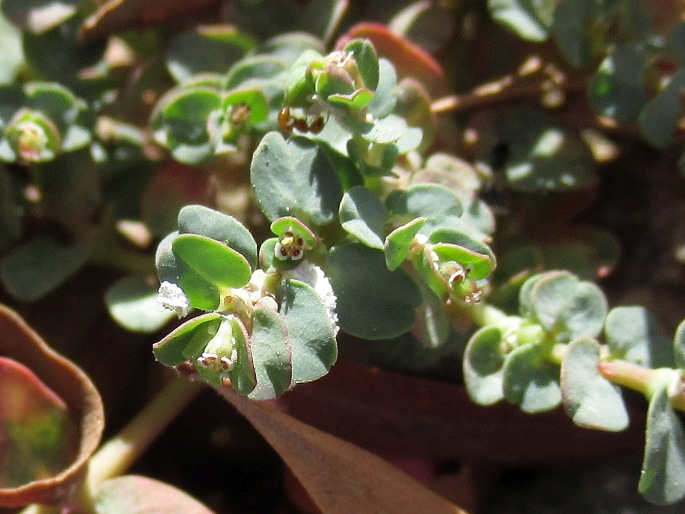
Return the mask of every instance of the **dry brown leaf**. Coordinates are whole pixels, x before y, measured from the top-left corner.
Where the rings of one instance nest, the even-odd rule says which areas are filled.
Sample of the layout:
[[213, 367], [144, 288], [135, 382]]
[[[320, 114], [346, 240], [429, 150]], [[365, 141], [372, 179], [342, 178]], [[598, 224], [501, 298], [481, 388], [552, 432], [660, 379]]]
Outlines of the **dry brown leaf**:
[[220, 393], [243, 414], [280, 455], [324, 514], [415, 514], [419, 513], [442, 514], [467, 514], [463, 510], [434, 493], [376, 455], [297, 420], [266, 403], [254, 402], [236, 394], [233, 390], [223, 389]]

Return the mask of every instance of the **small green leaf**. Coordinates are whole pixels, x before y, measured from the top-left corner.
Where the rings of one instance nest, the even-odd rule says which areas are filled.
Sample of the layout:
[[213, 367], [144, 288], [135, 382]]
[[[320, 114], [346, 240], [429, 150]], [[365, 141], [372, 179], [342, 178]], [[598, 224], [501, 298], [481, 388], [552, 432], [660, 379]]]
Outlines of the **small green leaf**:
[[465, 351], [463, 363], [463, 371], [466, 388], [470, 398], [475, 402], [481, 405], [492, 405], [504, 398], [503, 383], [503, 369], [505, 358], [501, 351], [502, 341], [502, 334], [499, 328], [494, 327], [484, 327], [475, 332], [470, 338]]
[[251, 349], [248, 343], [248, 333], [242, 322], [238, 318], [234, 317], [230, 319], [233, 330], [234, 342], [238, 357], [236, 364], [228, 373], [233, 388], [240, 394], [246, 395], [253, 391], [257, 383], [257, 378], [252, 357]]
[[419, 217], [393, 230], [385, 239], [384, 248], [386, 262], [388, 269], [392, 271], [398, 268], [402, 264], [409, 254], [412, 242], [423, 226], [426, 221], [426, 217]]
[[559, 341], [566, 342], [581, 336], [594, 337], [598, 336], [603, 326], [607, 310], [607, 302], [600, 288], [593, 283], [579, 280], [572, 274], [565, 272], [549, 272], [536, 282], [530, 291], [532, 315], [542, 326], [546, 331], [554, 333]]
[[[196, 357], [217, 332], [223, 318], [217, 313], [207, 313], [190, 319], [175, 329], [161, 340], [153, 345], [153, 352], [157, 360], [165, 366], [176, 366], [185, 362], [189, 359]], [[188, 347], [192, 347], [192, 351], [188, 351]]]
[[242, 88], [227, 92], [222, 105], [224, 112], [234, 106], [243, 105], [249, 107], [249, 114], [247, 118], [244, 122], [253, 125], [263, 122], [267, 117], [269, 113], [269, 107], [264, 93], [259, 89], [247, 89]]
[[450, 335], [450, 322], [445, 309], [445, 305], [441, 298], [435, 295], [432, 290], [422, 283], [419, 283], [422, 298], [422, 302], [416, 311], [417, 319], [412, 331], [413, 335], [421, 342], [422, 346], [428, 349], [440, 348], [447, 343]]
[[406, 332], [413, 324], [415, 317], [415, 309], [420, 305], [421, 299], [419, 288], [403, 270], [388, 271], [383, 252], [356, 243], [334, 247], [329, 254], [329, 261], [332, 284], [338, 298], [337, 311], [342, 329], [350, 334], [367, 339], [388, 339]]
[[292, 346], [292, 380], [293, 384], [313, 381], [326, 374], [337, 359], [338, 351], [332, 324], [323, 301], [312, 287], [297, 280], [287, 279], [281, 283], [280, 293], [280, 313], [285, 323]]
[[642, 306], [620, 306], [612, 309], [608, 314], [605, 323], [606, 340], [612, 357], [629, 361], [639, 365], [653, 368], [664, 367], [669, 367], [673, 365], [672, 343], [663, 331], [654, 315]]
[[285, 70], [283, 62], [275, 57], [267, 55], [256, 55], [246, 57], [237, 62], [230, 68], [224, 85], [225, 89], [231, 89], [243, 85], [256, 85], [266, 79], [271, 80], [279, 77]]
[[379, 78], [374, 97], [367, 106], [370, 112], [378, 118], [383, 118], [389, 115], [393, 110], [397, 102], [397, 92], [398, 80], [396, 71], [392, 63], [386, 59], [381, 58], [379, 61]]
[[430, 233], [428, 240], [433, 244], [433, 248], [441, 259], [455, 260], [464, 266], [471, 266], [469, 277], [478, 280], [485, 278], [495, 269], [496, 265], [495, 255], [487, 245], [458, 230], [447, 228], [438, 228]]
[[34, 301], [44, 296], [62, 284], [85, 264], [90, 252], [90, 244], [84, 241], [71, 246], [63, 246], [49, 236], [31, 240], [13, 249], [5, 255], [0, 262], [0, 278], [7, 291], [14, 297], [23, 301]]
[[192, 88], [170, 91], [158, 103], [158, 109], [153, 113], [151, 122], [154, 137], [157, 142], [171, 151], [175, 159], [188, 164], [199, 164], [211, 161], [214, 157], [214, 151], [218, 135], [210, 134], [208, 121], [212, 112], [218, 112], [221, 108], [222, 100], [219, 92], [212, 88], [204, 86], [197, 86]]
[[250, 344], [257, 382], [256, 388], [248, 395], [252, 400], [265, 400], [277, 398], [290, 387], [292, 379], [292, 355], [291, 342], [284, 319], [276, 312], [267, 307], [258, 305], [253, 311], [252, 320], [253, 325]]
[[596, 22], [599, 14], [597, 1], [591, 0], [561, 0], [554, 13], [554, 37], [559, 48], [566, 59], [575, 67], [581, 67], [589, 64], [592, 57], [592, 44], [588, 32], [593, 21]]
[[109, 287], [105, 294], [105, 302], [112, 318], [123, 327], [132, 332], [153, 333], [160, 329], [175, 316], [173, 312], [163, 308], [157, 300], [157, 292], [158, 286], [156, 280], [152, 281], [145, 277], [131, 275], [118, 280]]
[[683, 111], [681, 104], [682, 93], [685, 86], [685, 68], [681, 68], [671, 78], [667, 86], [646, 104], [642, 110], [639, 117], [640, 126], [644, 135], [651, 144], [660, 148], [665, 147], [671, 140]]
[[344, 48], [344, 51], [352, 53], [361, 74], [365, 87], [373, 91], [378, 86], [379, 80], [379, 61], [375, 49], [369, 40], [356, 39], [347, 44]]
[[342, 194], [340, 182], [334, 167], [327, 155], [317, 144], [303, 137], [292, 137], [286, 141], [280, 133], [270, 132], [263, 138], [254, 154], [251, 166], [251, 181], [258, 204], [268, 219], [272, 221], [282, 216], [294, 216], [307, 223], [311, 222], [316, 225], [325, 225], [336, 218]]
[[178, 219], [179, 233], [184, 234], [195, 234], [217, 240], [241, 254], [247, 260], [251, 267], [255, 267], [257, 263], [257, 245], [249, 230], [240, 222], [231, 216], [216, 210], [200, 205], [188, 205], [179, 210]]
[[562, 399], [559, 381], [560, 367], [546, 359], [544, 348], [538, 344], [526, 344], [513, 350], [506, 358], [504, 368], [503, 384], [504, 396], [510, 402], [518, 406], [525, 412], [534, 413], [552, 410], [560, 404]]
[[423, 217], [427, 220], [419, 232], [427, 235], [437, 228], [442, 227], [451, 228], [452, 224], [458, 222], [459, 217], [463, 214], [463, 208], [460, 201], [453, 191], [443, 186], [434, 184], [417, 184], [411, 186], [405, 191], [395, 191], [388, 196], [386, 203], [388, 210], [402, 216]]
[[679, 418], [673, 410], [668, 392], [668, 385], [664, 385], [655, 392], [650, 401], [647, 416], [645, 450], [638, 490], [650, 502], [661, 505], [674, 503], [685, 496], [685, 434]]
[[173, 232], [164, 238], [158, 246], [155, 259], [160, 282], [167, 281], [177, 284], [183, 291], [188, 298], [190, 306], [204, 310], [213, 310], [217, 308], [220, 302], [219, 291], [214, 284], [200, 275], [186, 264], [183, 260], [176, 256], [172, 248], [174, 240], [178, 237], [178, 232]]
[[543, 41], [547, 39], [552, 22], [555, 2], [551, 0], [536, 1], [532, 0], [488, 0], [487, 4], [491, 15], [494, 19], [508, 28], [524, 39], [537, 42]]
[[382, 250], [384, 246], [384, 225], [387, 214], [387, 210], [379, 198], [368, 189], [362, 186], [354, 186], [344, 194], [340, 206], [339, 216], [342, 227], [361, 242], [370, 247]]
[[598, 114], [615, 120], [620, 123], [628, 124], [636, 121], [641, 110], [647, 100], [647, 91], [645, 77], [645, 57], [642, 50], [636, 45], [621, 44], [616, 46], [600, 65], [597, 71], [590, 81], [588, 94], [590, 103]]
[[305, 248], [310, 249], [316, 245], [317, 239], [314, 233], [306, 225], [296, 218], [287, 216], [275, 220], [271, 223], [270, 228], [273, 233], [281, 237], [283, 237], [289, 231], [294, 233], [303, 239]]
[[630, 421], [622, 396], [620, 388], [610, 382], [599, 373], [598, 366], [600, 362], [600, 347], [596, 340], [589, 338], [579, 338], [573, 340], [569, 345], [563, 359], [561, 369], [561, 388], [564, 406], [567, 413], [577, 425], [587, 428], [612, 431], [620, 431], [626, 429]]
[[227, 289], [241, 287], [248, 283], [252, 272], [250, 265], [241, 254], [222, 243], [210, 238], [193, 234], [181, 234], [172, 242], [172, 251], [194, 271], [203, 278], [214, 285], [219, 289]]
[[224, 73], [251, 48], [255, 45], [254, 39], [230, 26], [201, 26], [177, 36], [172, 42], [167, 57], [167, 66], [170, 73], [177, 82], [182, 82], [200, 73], [207, 72]]

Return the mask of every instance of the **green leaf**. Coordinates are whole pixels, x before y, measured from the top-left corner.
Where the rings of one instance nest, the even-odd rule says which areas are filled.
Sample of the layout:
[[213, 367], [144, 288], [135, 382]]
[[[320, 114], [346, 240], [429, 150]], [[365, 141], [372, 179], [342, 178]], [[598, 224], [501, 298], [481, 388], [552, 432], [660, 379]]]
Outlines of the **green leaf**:
[[255, 45], [255, 40], [231, 26], [200, 26], [174, 38], [169, 49], [166, 62], [171, 75], [178, 83], [189, 79], [194, 75], [205, 72], [224, 73], [249, 50]]
[[296, 218], [286, 216], [275, 220], [271, 223], [270, 228], [273, 233], [281, 237], [282, 237], [288, 232], [292, 232], [294, 233], [303, 239], [305, 248], [310, 249], [314, 247], [317, 243], [316, 235], [304, 224]]
[[419, 283], [422, 298], [422, 302], [416, 311], [417, 319], [412, 331], [414, 335], [421, 343], [423, 347], [430, 349], [440, 348], [447, 343], [450, 335], [450, 322], [446, 312], [444, 302], [428, 287], [424, 283]]
[[526, 344], [513, 350], [506, 358], [503, 373], [503, 387], [505, 399], [518, 406], [525, 412], [534, 413], [552, 410], [560, 404], [562, 399], [559, 381], [559, 366], [546, 359], [544, 348], [538, 344]]
[[239, 221], [231, 216], [216, 210], [200, 205], [188, 205], [179, 210], [178, 219], [179, 233], [184, 234], [194, 234], [204, 236], [219, 241], [242, 255], [248, 262], [251, 267], [256, 267], [257, 261], [257, 244], [249, 230]]
[[166, 483], [143, 476], [127, 475], [107, 480], [98, 489], [94, 499], [95, 514], [119, 514], [123, 513], [132, 514], [214, 514], [212, 511], [183, 491]]
[[158, 342], [153, 345], [153, 352], [157, 360], [165, 366], [176, 366], [196, 357], [200, 354], [206, 345], [218, 331], [222, 318], [219, 313], [207, 313], [186, 321]]
[[252, 89], [240, 88], [228, 92], [225, 97], [222, 104], [224, 112], [234, 106], [243, 104], [249, 107], [249, 115], [245, 122], [254, 125], [263, 122], [267, 117], [269, 113], [269, 107], [264, 93], [259, 89]]
[[303, 137], [293, 137], [286, 140], [278, 132], [269, 132], [261, 141], [254, 154], [251, 166], [251, 181], [258, 204], [268, 219], [272, 221], [282, 216], [293, 216], [300, 219], [307, 224], [323, 225], [331, 222], [336, 218], [342, 195], [340, 181], [333, 165], [326, 153], [315, 143]]
[[599, 115], [613, 119], [622, 124], [627, 124], [637, 121], [639, 114], [647, 100], [647, 88], [645, 78], [645, 57], [640, 47], [622, 44], [614, 47], [613, 52], [605, 58], [590, 81], [588, 97], [591, 105]]
[[664, 367], [671, 367], [673, 363], [673, 353], [671, 341], [665, 334], [655, 316], [645, 308], [641, 306], [620, 306], [612, 309], [608, 314], [605, 323], [606, 340], [612, 357], [629, 361], [639, 365], [653, 368]]
[[222, 101], [219, 92], [212, 88], [201, 86], [197, 86], [192, 88], [179, 90], [172, 90], [163, 97], [158, 104], [158, 108], [153, 114], [151, 123], [155, 140], [164, 147], [170, 149], [175, 159], [188, 164], [200, 164], [213, 160], [217, 136], [208, 133], [208, 121], [212, 113], [220, 110]]
[[232, 66], [227, 74], [224, 89], [231, 89], [239, 86], [254, 85], [261, 83], [266, 79], [269, 81], [280, 77], [286, 70], [282, 61], [275, 57], [267, 55], [257, 55], [246, 57], [237, 62]]
[[386, 203], [388, 210], [401, 216], [422, 217], [426, 218], [426, 222], [419, 232], [427, 235], [435, 229], [441, 227], [449, 227], [458, 222], [459, 217], [463, 214], [463, 208], [460, 201], [453, 191], [443, 186], [434, 184], [418, 184], [410, 186], [406, 191], [395, 191], [388, 196]]
[[597, 21], [597, 16], [601, 14], [598, 10], [598, 4], [593, 0], [561, 0], [554, 13], [554, 34], [557, 45], [566, 59], [575, 67], [582, 67], [588, 65], [593, 55], [592, 44], [588, 32], [592, 23]]
[[621, 431], [629, 426], [629, 418], [622, 396], [620, 388], [609, 381], [600, 374], [598, 368], [600, 361], [600, 346], [596, 340], [589, 338], [578, 338], [571, 341], [565, 353], [561, 368], [561, 388], [564, 406], [567, 413], [577, 425], [588, 428], [611, 431]]
[[105, 294], [105, 303], [112, 318], [123, 327], [132, 332], [153, 333], [160, 329], [175, 316], [173, 312], [163, 308], [157, 300], [158, 285], [156, 280], [152, 281], [147, 277], [132, 275], [118, 280], [109, 287]]
[[685, 68], [681, 68], [672, 76], [668, 85], [646, 104], [642, 110], [639, 117], [640, 126], [644, 135], [651, 144], [660, 148], [665, 147], [671, 140], [683, 111], [681, 104], [682, 93], [685, 88]]
[[0, 84], [13, 84], [20, 71], [25, 66], [21, 40], [22, 36], [21, 32], [15, 27], [9, 23], [5, 17], [0, 17]]
[[167, 281], [177, 284], [184, 292], [188, 298], [190, 306], [204, 310], [213, 310], [218, 307], [220, 300], [219, 291], [214, 284], [200, 275], [190, 267], [181, 259], [176, 256], [172, 248], [173, 242], [178, 236], [178, 232], [173, 232], [164, 238], [158, 246], [155, 258], [159, 276], [160, 282]]
[[355, 39], [347, 44], [343, 50], [347, 52], [352, 52], [363, 80], [364, 86], [372, 91], [375, 90], [379, 82], [379, 61], [374, 47], [369, 40]]
[[533, 316], [547, 332], [554, 333], [558, 341], [566, 342], [581, 336], [594, 337], [598, 336], [603, 326], [607, 311], [607, 302], [600, 288], [593, 283], [579, 280], [575, 276], [565, 272], [548, 272], [544, 277], [537, 281], [530, 291], [531, 307], [531, 312]]
[[313, 381], [326, 374], [337, 359], [338, 351], [332, 323], [325, 305], [315, 290], [309, 285], [298, 280], [287, 279], [282, 282], [279, 292], [280, 300], [280, 313], [285, 323], [291, 343], [292, 355], [292, 384]]
[[685, 368], [685, 320], [683, 320], [678, 326], [675, 333], [673, 345], [674, 349], [674, 353], [675, 363], [676, 367], [681, 368]]
[[387, 268], [392, 271], [398, 268], [402, 264], [409, 254], [412, 242], [427, 220], [423, 217], [419, 217], [393, 230], [385, 239], [384, 249]]
[[248, 283], [252, 272], [250, 265], [241, 254], [222, 243], [204, 236], [192, 234], [179, 234], [172, 243], [172, 251], [194, 271], [203, 278], [214, 285], [220, 290], [241, 287]]
[[253, 391], [257, 383], [257, 378], [251, 352], [251, 348], [248, 343], [249, 336], [242, 322], [238, 318], [234, 317], [230, 319], [233, 330], [234, 342], [238, 357], [237, 361], [233, 369], [228, 372], [232, 387], [240, 394], [246, 395]]
[[487, 4], [491, 15], [494, 19], [513, 31], [523, 39], [539, 42], [547, 39], [552, 20], [555, 4], [553, 0], [488, 0]]
[[487, 245], [473, 238], [466, 233], [448, 228], [438, 228], [430, 233], [428, 241], [433, 244], [433, 248], [440, 258], [444, 260], [454, 260], [464, 266], [471, 266], [471, 271], [468, 276], [477, 280], [485, 278], [495, 269], [496, 265], [495, 255]]
[[470, 338], [464, 353], [463, 370], [466, 388], [470, 398], [475, 402], [481, 405], [492, 405], [504, 398], [503, 381], [503, 369], [505, 358], [501, 351], [502, 341], [502, 334], [499, 328], [493, 327], [484, 327], [475, 332]]
[[330, 273], [334, 290], [338, 298], [337, 311], [342, 329], [348, 333], [362, 338], [375, 340], [392, 338], [406, 332], [413, 324], [415, 317], [415, 309], [420, 305], [421, 299], [419, 288], [403, 270], [388, 271], [383, 252], [356, 243], [334, 247], [329, 254]]
[[379, 198], [368, 189], [362, 186], [354, 186], [344, 194], [340, 205], [339, 216], [342, 227], [361, 242], [370, 247], [383, 250], [384, 246], [384, 226], [387, 214], [387, 210]]
[[396, 71], [393, 65], [389, 60], [381, 58], [379, 61], [379, 78], [374, 97], [367, 106], [370, 112], [377, 118], [383, 118], [389, 115], [393, 110], [397, 102], [397, 92], [398, 80]]
[[41, 237], [29, 241], [13, 249], [5, 255], [0, 262], [0, 279], [8, 292], [17, 299], [23, 301], [34, 301], [44, 296], [62, 284], [79, 270], [86, 262], [90, 252], [90, 244], [84, 241], [71, 246], [64, 246], [49, 237]]
[[668, 392], [669, 387], [665, 385], [657, 390], [651, 398], [647, 414], [647, 420], [644, 458], [638, 488], [639, 492], [649, 501], [656, 504], [670, 504], [682, 499], [685, 494], [685, 434], [679, 418], [673, 410]]
[[250, 344], [257, 382], [256, 388], [248, 395], [252, 400], [265, 400], [277, 398], [290, 387], [292, 379], [292, 355], [291, 342], [284, 319], [276, 312], [264, 306], [257, 305], [252, 314], [253, 329], [250, 339]]

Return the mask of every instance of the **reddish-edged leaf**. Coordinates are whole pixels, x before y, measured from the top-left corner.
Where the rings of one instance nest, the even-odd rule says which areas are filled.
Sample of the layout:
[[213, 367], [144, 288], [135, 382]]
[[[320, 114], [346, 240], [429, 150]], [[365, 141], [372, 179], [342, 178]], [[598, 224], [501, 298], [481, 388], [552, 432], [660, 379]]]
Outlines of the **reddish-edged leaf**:
[[168, 484], [142, 476], [128, 475], [106, 481], [99, 489], [95, 498], [95, 510], [97, 514], [214, 514], [212, 511], [186, 493]]
[[265, 404], [249, 400], [223, 388], [220, 393], [240, 411], [277, 451], [307, 491], [321, 511], [327, 514], [375, 514], [382, 513], [405, 514], [427, 513], [436, 514], [466, 514], [463, 510], [428, 489], [379, 457], [350, 443], [323, 432]]
[[104, 424], [104, 417], [102, 401], [97, 391], [87, 375], [74, 364], [54, 351], [13, 311], [0, 304], [0, 354], [22, 364], [31, 370], [47, 388], [54, 392], [54, 396], [60, 398], [74, 423], [78, 439], [72, 458], [52, 474], [46, 475], [17, 487], [8, 487], [0, 486], [0, 506], [19, 506], [31, 503], [53, 503], [66, 499], [75, 484], [82, 479], [89, 458], [99, 444]]

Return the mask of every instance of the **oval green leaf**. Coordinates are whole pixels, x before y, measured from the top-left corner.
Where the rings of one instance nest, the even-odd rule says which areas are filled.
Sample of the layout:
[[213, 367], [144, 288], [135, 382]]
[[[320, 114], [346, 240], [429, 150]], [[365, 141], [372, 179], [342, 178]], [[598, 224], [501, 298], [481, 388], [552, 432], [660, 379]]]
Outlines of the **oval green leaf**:
[[322, 300], [314, 289], [309, 285], [298, 280], [287, 279], [282, 282], [279, 293], [280, 297], [280, 313], [285, 323], [291, 343], [292, 355], [292, 384], [313, 381], [326, 374], [337, 359], [338, 352], [335, 336], [329, 314]]
[[559, 381], [559, 366], [545, 359], [545, 350], [538, 344], [526, 344], [515, 349], [507, 357], [504, 364], [503, 387], [505, 398], [510, 402], [520, 407], [524, 412], [533, 413], [542, 412], [554, 409], [560, 404], [562, 399]]
[[407, 331], [413, 324], [415, 317], [415, 310], [421, 302], [421, 296], [418, 287], [402, 269], [391, 271], [386, 267], [384, 253], [361, 244], [353, 243], [333, 248], [329, 255], [329, 261], [332, 284], [338, 298], [338, 313], [341, 329], [353, 335], [367, 339], [386, 339], [398, 336]]
[[599, 373], [598, 366], [600, 359], [600, 346], [596, 340], [589, 338], [577, 338], [570, 343], [565, 353], [561, 368], [561, 388], [564, 407], [567, 413], [577, 425], [587, 428], [611, 431], [621, 431], [628, 427], [629, 419], [620, 388], [607, 380]]
[[257, 305], [253, 312], [252, 319], [252, 332], [249, 343], [251, 348], [257, 383], [255, 388], [247, 395], [254, 400], [268, 400], [276, 398], [289, 389], [293, 376], [292, 353], [291, 343], [284, 319], [276, 312], [265, 306]]
[[157, 300], [158, 284], [156, 280], [136, 275], [131, 275], [118, 280], [109, 287], [105, 294], [105, 303], [112, 318], [123, 327], [132, 332], [154, 333], [175, 317], [173, 312], [163, 308]]
[[252, 272], [250, 265], [241, 254], [222, 243], [204, 236], [192, 234], [180, 234], [172, 241], [172, 249], [175, 254], [194, 271], [204, 279], [214, 285], [220, 290], [241, 287], [248, 283]]
[[198, 355], [217, 331], [221, 322], [221, 316], [217, 313], [208, 313], [196, 317], [187, 321], [175, 329], [161, 340], [153, 345], [153, 352], [157, 360], [165, 366], [176, 366]]
[[465, 351], [463, 363], [463, 371], [466, 388], [470, 398], [475, 402], [481, 405], [492, 405], [504, 398], [503, 381], [503, 369], [505, 358], [501, 351], [502, 337], [501, 329], [495, 327], [483, 327], [474, 333], [469, 340]]
[[423, 226], [426, 221], [426, 217], [419, 217], [393, 230], [385, 239], [384, 249], [387, 268], [392, 271], [398, 268], [402, 264], [409, 254], [412, 242]]
[[671, 340], [665, 335], [656, 318], [652, 313], [642, 306], [621, 306], [613, 308], [608, 314], [605, 323], [605, 329], [606, 340], [612, 357], [629, 361], [639, 365], [653, 368], [664, 367], [671, 367], [673, 363], [673, 354]]
[[368, 189], [363, 186], [354, 186], [345, 193], [340, 204], [339, 216], [342, 227], [350, 234], [369, 247], [384, 250], [384, 226], [387, 214], [387, 210], [379, 198]]

